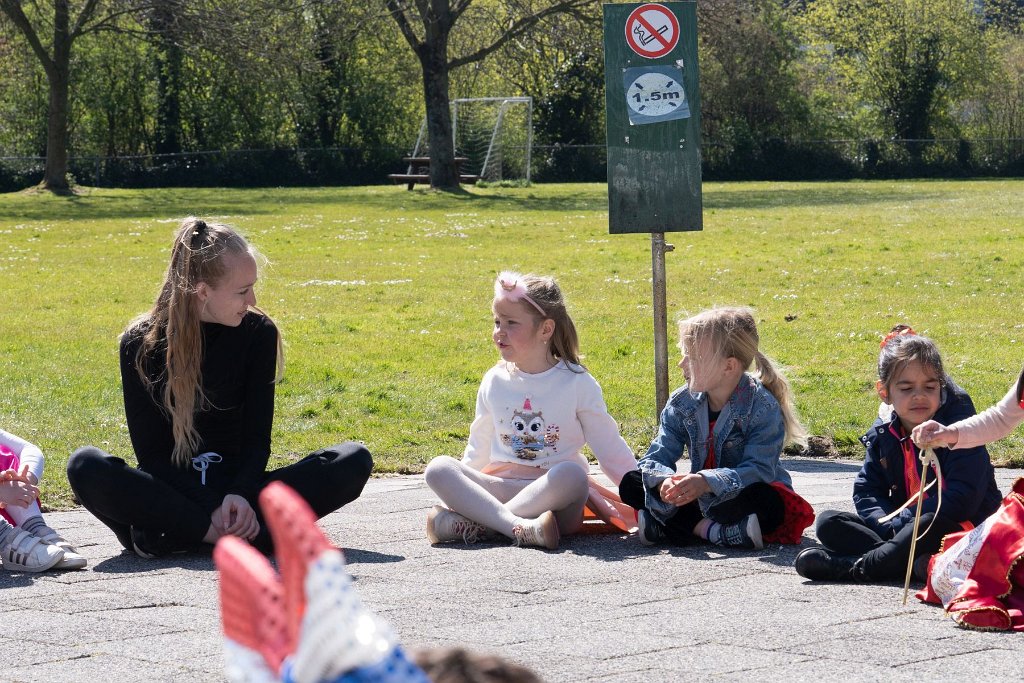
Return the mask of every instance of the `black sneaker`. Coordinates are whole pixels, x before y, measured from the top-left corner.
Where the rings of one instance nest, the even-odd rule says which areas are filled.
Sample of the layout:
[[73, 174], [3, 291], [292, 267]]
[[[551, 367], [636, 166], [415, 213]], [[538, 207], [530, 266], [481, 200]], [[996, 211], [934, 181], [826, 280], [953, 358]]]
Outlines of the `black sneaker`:
[[165, 533], [148, 531], [132, 526], [130, 528], [130, 535], [132, 543], [132, 550], [140, 557], [147, 559], [153, 559], [166, 556], [171, 553], [171, 548], [169, 540]]
[[665, 529], [663, 525], [655, 519], [648, 510], [643, 509], [638, 512], [638, 536], [642, 545], [649, 546], [657, 545], [663, 541], [665, 537]]
[[845, 582], [863, 582], [868, 580], [863, 573], [863, 558], [856, 556], [846, 556], [837, 554], [820, 547], [804, 548], [796, 557], [794, 565], [797, 573], [804, 578], [814, 581]]
[[722, 526], [718, 544], [723, 546], [747, 549], [763, 549], [764, 545], [759, 522], [756, 514], [751, 514], [742, 520], [734, 524]]

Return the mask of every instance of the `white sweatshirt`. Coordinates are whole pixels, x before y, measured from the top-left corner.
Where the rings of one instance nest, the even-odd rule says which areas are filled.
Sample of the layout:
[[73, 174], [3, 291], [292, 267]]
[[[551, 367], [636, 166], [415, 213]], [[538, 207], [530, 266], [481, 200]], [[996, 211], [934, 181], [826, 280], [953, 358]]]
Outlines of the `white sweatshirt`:
[[525, 373], [504, 362], [500, 362], [485, 374], [478, 392], [475, 417], [462, 461], [478, 471], [493, 462], [506, 462], [548, 469], [559, 462], [573, 461], [588, 469], [587, 459], [579, 450], [588, 443], [602, 470], [617, 487], [626, 472], [636, 469], [636, 458], [620, 434], [616, 423], [608, 413], [599, 385], [593, 377], [579, 366], [567, 366], [564, 362], [538, 375]]
[[949, 426], [957, 429], [959, 434], [957, 443], [950, 448], [955, 449], [967, 448], [989, 443], [1000, 439], [1011, 433], [1024, 419], [1024, 409], [1019, 404], [1016, 393], [1017, 383], [1014, 382], [1007, 394], [995, 405], [978, 414], [955, 423]]
[[36, 446], [24, 440], [19, 437], [0, 429], [0, 445], [6, 446], [11, 451], [18, 456], [22, 465], [29, 464], [29, 470], [35, 477], [38, 482], [42, 480], [45, 459], [42, 451]]

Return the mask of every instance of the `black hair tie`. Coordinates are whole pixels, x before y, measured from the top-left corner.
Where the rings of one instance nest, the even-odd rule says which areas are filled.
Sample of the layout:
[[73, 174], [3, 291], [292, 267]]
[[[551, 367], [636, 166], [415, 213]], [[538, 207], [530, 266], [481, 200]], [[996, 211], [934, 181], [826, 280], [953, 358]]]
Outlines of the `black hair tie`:
[[194, 222], [190, 242], [194, 249], [198, 239], [201, 241], [202, 235], [206, 232], [208, 227], [205, 221], [198, 219]]

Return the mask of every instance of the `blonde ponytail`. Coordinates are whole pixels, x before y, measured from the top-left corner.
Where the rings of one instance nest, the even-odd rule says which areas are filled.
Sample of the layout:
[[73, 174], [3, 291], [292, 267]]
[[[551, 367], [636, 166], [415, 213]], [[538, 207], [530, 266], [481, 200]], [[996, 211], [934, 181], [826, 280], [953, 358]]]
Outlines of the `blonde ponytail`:
[[793, 392], [788, 382], [772, 361], [759, 350], [759, 336], [752, 309], [745, 307], [718, 307], [706, 310], [680, 322], [680, 343], [683, 348], [693, 348], [698, 340], [706, 340], [714, 350], [715, 358], [736, 358], [745, 370], [754, 364], [756, 368], [755, 376], [776, 399], [780, 406], [785, 428], [785, 444], [807, 445], [807, 432], [799, 420], [795, 406]]
[[796, 410], [793, 391], [784, 375], [779, 372], [773, 361], [759, 350], [754, 353], [755, 375], [766, 389], [774, 396], [779, 404], [783, 418], [785, 430], [785, 443], [806, 446], [808, 434], [800, 421]]

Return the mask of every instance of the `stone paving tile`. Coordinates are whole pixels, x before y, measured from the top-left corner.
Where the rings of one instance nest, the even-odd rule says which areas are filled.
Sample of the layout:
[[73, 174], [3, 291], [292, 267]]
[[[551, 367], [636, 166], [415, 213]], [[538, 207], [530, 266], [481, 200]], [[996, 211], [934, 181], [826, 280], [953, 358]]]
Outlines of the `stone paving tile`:
[[93, 644], [64, 646], [58, 649], [27, 639], [19, 639], [21, 645], [7, 648], [4, 653], [4, 680], [8, 680], [6, 672], [8, 668], [25, 668], [52, 662], [68, 661], [90, 656], [95, 649]]
[[[693, 676], [693, 680], [734, 681], [738, 683], [750, 683], [751, 681], [788, 683], [792, 681], [831, 681], [840, 680], [844, 683], [871, 683], [901, 681], [916, 681], [929, 680], [916, 678], [909, 672], [903, 672], [869, 662], [860, 662], [856, 668], [841, 668], [833, 661], [817, 659], [803, 660], [773, 665], [769, 668], [750, 669], [720, 674], [711, 677], [698, 674]], [[930, 680], [953, 680], [952, 676]]]
[[102, 654], [75, 659], [37, 664], [30, 667], [16, 667], [4, 672], [11, 683], [52, 683], [56, 681], [63, 683], [95, 683], [99, 681], [117, 681], [117, 683], [167, 683], [193, 680], [193, 676], [189, 669], [179, 665], [146, 663], [143, 667], [138, 661], [124, 657]]
[[70, 647], [74, 647], [137, 636], [146, 636], [172, 632], [176, 629], [154, 624], [120, 622], [100, 615], [83, 613], [60, 615], [38, 610], [24, 610], [4, 613], [5, 623], [18, 624], [18, 638], [56, 646], [55, 651]]
[[[206, 634], [220, 628], [220, 615], [218, 599], [212, 595], [210, 603], [205, 607], [170, 605], [164, 605], [147, 607], [125, 608], [108, 611], [105, 616], [109, 619], [131, 623], [147, 623], [159, 627], [164, 627], [175, 632], [182, 632], [191, 630]], [[215, 639], [218, 645], [220, 641]]]
[[31, 598], [17, 598], [10, 602], [25, 609], [43, 610], [53, 613], [67, 614], [110, 611], [134, 607], [143, 607], [166, 603], [167, 598], [146, 596], [128, 592], [117, 592], [91, 589], [96, 584], [90, 584], [89, 589], [76, 592], [74, 600], [68, 600], [66, 592]]
[[[94, 652], [100, 655], [108, 655], [128, 658], [140, 662], [181, 666], [192, 668], [197, 666], [202, 670], [212, 670], [222, 674], [224, 665], [223, 653], [224, 649], [222, 640], [218, 638], [192, 638], [187, 652], [183, 653], [178, 646], [183, 637], [196, 636], [199, 632], [189, 628], [188, 632], [182, 631], [102, 642], [95, 646]], [[212, 625], [219, 627], [219, 620]], [[208, 662], [211, 666], [202, 666]]]

